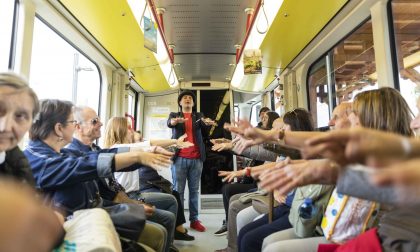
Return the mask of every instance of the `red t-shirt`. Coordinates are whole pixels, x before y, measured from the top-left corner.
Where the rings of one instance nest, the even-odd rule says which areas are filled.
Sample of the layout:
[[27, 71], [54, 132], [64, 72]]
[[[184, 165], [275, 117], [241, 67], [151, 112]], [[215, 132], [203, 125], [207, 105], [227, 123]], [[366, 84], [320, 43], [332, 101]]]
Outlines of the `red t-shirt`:
[[191, 159], [196, 159], [200, 158], [200, 151], [199, 147], [196, 143], [193, 131], [192, 123], [196, 123], [192, 121], [191, 113], [182, 113], [184, 114], [184, 118], [187, 119], [184, 124], [185, 124], [185, 132], [187, 135], [185, 141], [190, 141], [188, 142], [194, 143], [194, 146], [186, 148], [180, 150], [179, 155], [181, 157]]

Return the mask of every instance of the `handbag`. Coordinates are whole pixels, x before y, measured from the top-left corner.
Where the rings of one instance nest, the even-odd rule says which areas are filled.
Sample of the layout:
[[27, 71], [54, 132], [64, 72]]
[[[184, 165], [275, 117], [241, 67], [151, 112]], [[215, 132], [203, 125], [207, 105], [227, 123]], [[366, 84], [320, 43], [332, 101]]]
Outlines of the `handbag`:
[[371, 227], [375, 221], [379, 210], [379, 205], [375, 202], [352, 197], [338, 193], [334, 190], [327, 207], [322, 222], [321, 227], [326, 238], [326, 239], [335, 243], [344, 243], [356, 237]]
[[63, 225], [66, 232], [64, 240], [60, 246], [53, 250], [53, 252], [80, 251], [91, 251], [114, 252], [122, 252], [120, 241], [113, 224], [107, 212], [100, 208], [93, 208], [91, 209], [87, 209], [75, 211], [73, 214]]
[[140, 235], [143, 230], [145, 225], [146, 219], [145, 211], [143, 206], [136, 204], [124, 203], [122, 204], [116, 204], [108, 206], [103, 207], [104, 210], [108, 212], [118, 234], [122, 237], [135, 241], [137, 241]]
[[161, 192], [165, 193], [172, 194], [172, 190], [173, 186], [171, 182], [161, 176], [160, 175], [158, 180], [147, 181], [147, 183], [161, 190]]
[[257, 198], [262, 196], [266, 196], [267, 194], [267, 192], [265, 191], [259, 190], [254, 192], [244, 193], [244, 194], [240, 196], [238, 200], [243, 204], [251, 203], [254, 198]]
[[[290, 211], [289, 217], [289, 221], [293, 227], [296, 235], [301, 238], [316, 236], [318, 231], [317, 227], [321, 224], [322, 217], [327, 205], [334, 187], [330, 185], [308, 185], [306, 186], [297, 188], [295, 194]], [[311, 218], [307, 219], [302, 218], [299, 214], [299, 209], [306, 198], [310, 198], [317, 209], [316, 213]]]

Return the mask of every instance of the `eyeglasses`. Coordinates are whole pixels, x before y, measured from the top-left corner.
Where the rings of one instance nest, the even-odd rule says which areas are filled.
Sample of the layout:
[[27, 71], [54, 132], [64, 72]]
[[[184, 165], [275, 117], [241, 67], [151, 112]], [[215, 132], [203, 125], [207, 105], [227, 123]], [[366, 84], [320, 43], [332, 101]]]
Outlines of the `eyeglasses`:
[[78, 123], [77, 120], [68, 120], [70, 121], [66, 121], [66, 123], [76, 125]]
[[100, 118], [97, 117], [92, 119], [91, 118], [90, 123], [94, 126], [100, 122]]

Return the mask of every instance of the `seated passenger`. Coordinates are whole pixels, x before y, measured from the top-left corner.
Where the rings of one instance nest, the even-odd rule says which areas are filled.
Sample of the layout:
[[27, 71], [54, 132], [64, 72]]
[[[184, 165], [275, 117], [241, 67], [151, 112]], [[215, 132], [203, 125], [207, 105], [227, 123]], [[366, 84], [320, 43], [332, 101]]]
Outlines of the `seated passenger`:
[[0, 214], [0, 251], [15, 252], [25, 252], [29, 251], [38, 252], [52, 251], [56, 247], [61, 244], [64, 236], [64, 230], [62, 225], [63, 219], [59, 220], [52, 210], [42, 205], [42, 201], [35, 197], [36, 192], [27, 185], [6, 180], [0, 180], [0, 200], [2, 203]]
[[[394, 195], [393, 190], [376, 188], [369, 185], [365, 171], [359, 169], [355, 170], [344, 167], [340, 168], [338, 165], [322, 167], [323, 172], [316, 171], [314, 166], [306, 166], [300, 170], [300, 164], [292, 164], [285, 167], [281, 167], [261, 176], [263, 185], [268, 188], [270, 184], [274, 188], [288, 188], [290, 184], [301, 185], [309, 183], [315, 183], [327, 181], [335, 182], [338, 175], [337, 192], [379, 202], [390, 203], [390, 198]], [[353, 112], [348, 116], [353, 126], [359, 126], [370, 127], [407, 136], [411, 136], [413, 132], [409, 129], [410, 109], [398, 91], [390, 88], [381, 88], [381, 89], [363, 92], [356, 96], [353, 107]], [[395, 208], [384, 214], [379, 223], [378, 233], [382, 241], [381, 245], [375, 231], [367, 232], [349, 243], [346, 247], [353, 246], [358, 243], [369, 250], [378, 246], [387, 251], [404, 248], [403, 251], [413, 251], [418, 245], [418, 239], [411, 239], [419, 236], [418, 229], [419, 225], [417, 210], [408, 208], [400, 209]], [[340, 164], [356, 163], [362, 160], [367, 161], [366, 157], [359, 154], [372, 147], [372, 143], [379, 145], [378, 141], [371, 141], [369, 134], [363, 135], [358, 135], [358, 139], [369, 139], [365, 145], [347, 145], [342, 143], [350, 140], [349, 135], [340, 139], [336, 136], [343, 136], [342, 131], [338, 131], [324, 134], [308, 141], [310, 148], [306, 148], [306, 153], [312, 156], [320, 155], [332, 158]], [[265, 247], [264, 251], [275, 251], [285, 248], [291, 248], [295, 251], [308, 251], [309, 247], [303, 247], [307, 243], [300, 239], [294, 240], [291, 235], [279, 233], [277, 238], [273, 235], [264, 241]], [[365, 235], [372, 238], [369, 244], [359, 243]], [[402, 229], [398, 230], [400, 222], [408, 223]], [[389, 147], [384, 140], [380, 145]], [[397, 233], [404, 232], [404, 238]], [[387, 159], [375, 163], [380, 164]], [[299, 172], [304, 173], [304, 176], [300, 176]], [[359, 155], [352, 156], [357, 151]], [[397, 217], [399, 223], [394, 223]], [[274, 182], [273, 175], [278, 182]], [[377, 149], [371, 149], [373, 153]], [[275, 244], [271, 242], [278, 240]]]
[[[54, 206], [64, 210], [67, 216], [77, 210], [110, 205], [116, 205], [102, 199], [99, 195], [96, 182], [98, 178], [110, 177], [112, 172], [124, 169], [136, 169], [132, 165], [140, 163], [156, 168], [164, 167], [170, 165], [171, 153], [166, 152], [162, 154], [141, 152], [113, 153], [102, 153], [92, 152], [86, 153], [62, 148], [72, 141], [72, 137], [77, 123], [73, 116], [71, 103], [57, 100], [44, 100], [41, 104], [41, 111], [31, 127], [30, 132], [31, 141], [24, 152], [30, 163], [35, 179], [38, 188], [50, 197]], [[111, 214], [114, 224], [118, 222], [117, 229], [121, 236], [128, 235], [130, 239], [137, 239], [142, 230], [140, 226], [127, 230], [127, 224], [116, 218]], [[165, 244], [165, 231], [155, 230], [159, 237], [150, 244], [153, 249], [163, 251]], [[138, 212], [138, 222], [140, 223], [144, 209], [140, 205], [129, 204], [125, 206]]]
[[[49, 208], [42, 206], [40, 201], [35, 196], [36, 193], [30, 188], [35, 184], [30, 167], [27, 160], [17, 145], [21, 140], [30, 127], [34, 116], [38, 113], [39, 108], [38, 99], [36, 95], [25, 80], [14, 74], [10, 73], [0, 73], [0, 178], [7, 178], [16, 182], [4, 181], [3, 179], [0, 183], [0, 202], [2, 202], [0, 213], [0, 251], [17, 252], [35, 251], [34, 252], [50, 251], [61, 243], [64, 235], [63, 222], [63, 217]], [[22, 186], [22, 183], [27, 184], [27, 186]]]
[[[228, 245], [227, 249], [232, 250], [236, 250], [236, 246], [237, 226], [236, 217], [239, 211], [251, 206], [251, 202], [243, 203], [238, 200], [241, 195], [250, 191], [255, 191], [257, 188], [256, 182], [249, 176], [244, 176], [240, 183], [226, 184], [222, 187], [222, 194], [225, 211], [225, 220], [223, 225], [214, 235], [222, 235], [227, 233], [228, 239]], [[265, 160], [259, 159], [254, 159], [255, 157], [262, 158], [266, 158], [270, 161], [274, 161], [278, 155], [262, 148], [254, 148], [244, 155], [252, 159], [250, 163], [246, 165], [247, 167], [240, 171], [220, 171], [219, 176], [228, 176], [227, 182], [231, 182], [235, 175], [238, 175], [248, 170], [253, 166], [257, 166], [263, 164]], [[262, 119], [261, 128], [265, 130], [268, 130], [272, 128], [274, 122], [279, 116], [276, 112], [266, 111], [263, 110], [260, 114]], [[233, 149], [233, 144], [228, 142], [217, 144], [217, 142], [213, 141], [215, 144], [212, 149], [218, 151]], [[222, 148], [218, 148], [217, 146], [223, 146]]]
[[[99, 190], [102, 198], [118, 203], [128, 203], [141, 204], [145, 209], [147, 215], [147, 219], [153, 222], [158, 223], [164, 226], [168, 232], [167, 241], [168, 244], [172, 244], [173, 233], [177, 212], [176, 199], [169, 195], [151, 193], [142, 195], [141, 197], [145, 201], [134, 200], [129, 198], [124, 189], [115, 179], [112, 173], [112, 176], [98, 180]], [[101, 127], [103, 125], [95, 111], [91, 108], [87, 107], [74, 107], [74, 117], [77, 121], [75, 133], [72, 143], [65, 148], [81, 151], [85, 153], [92, 151], [103, 153], [111, 152], [112, 153], [117, 153], [119, 149], [102, 149], [93, 142], [101, 137]], [[157, 206], [156, 210], [153, 206]]]
[[[124, 186], [129, 197], [136, 200], [144, 197], [146, 201], [152, 204], [162, 204], [163, 202], [177, 212], [176, 225], [174, 236], [175, 240], [194, 240], [194, 237], [187, 234], [187, 230], [182, 226], [185, 222], [185, 218], [182, 205], [179, 201], [179, 196], [177, 192], [171, 190], [169, 181], [168, 190], [170, 190], [173, 195], [161, 193], [159, 189], [152, 189], [155, 187], [149, 182], [151, 182], [163, 179], [157, 172], [157, 171], [146, 166], [140, 166], [137, 171], [123, 173], [117, 172], [115, 175], [120, 183]], [[128, 144], [128, 146], [132, 146], [148, 148], [150, 147], [150, 143], [156, 144], [164, 147], [175, 144], [179, 148], [187, 147], [193, 144], [189, 142], [184, 142], [185, 136], [181, 136], [179, 139], [157, 140], [150, 140], [150, 142], [136, 143], [131, 144], [133, 136], [131, 130], [129, 130], [128, 124], [126, 118], [122, 117], [113, 117], [108, 122], [105, 134], [105, 147], [112, 147], [117, 144]], [[163, 199], [170, 198], [171, 202]]]
[[[278, 206], [274, 208], [273, 218], [273, 222], [269, 223], [267, 213], [261, 218], [246, 225], [239, 231], [238, 238], [238, 251], [261, 251], [264, 238], [278, 231], [284, 230], [293, 227], [289, 221], [289, 215], [294, 197], [294, 189], [280, 195], [287, 195], [285, 200]], [[312, 116], [306, 109], [295, 109], [284, 114], [283, 118], [284, 124], [283, 129], [286, 131], [305, 131], [314, 130]]]

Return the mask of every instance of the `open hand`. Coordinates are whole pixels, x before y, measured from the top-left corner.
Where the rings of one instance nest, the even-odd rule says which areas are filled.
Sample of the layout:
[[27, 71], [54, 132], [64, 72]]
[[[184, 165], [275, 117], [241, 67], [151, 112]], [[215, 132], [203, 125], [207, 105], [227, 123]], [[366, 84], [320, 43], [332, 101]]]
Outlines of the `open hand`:
[[240, 154], [247, 148], [251, 146], [255, 145], [255, 144], [254, 140], [248, 139], [246, 139], [242, 137], [238, 137], [236, 138], [235, 139], [235, 144], [233, 148], [233, 151], [239, 154]]
[[224, 128], [225, 129], [233, 133], [243, 136], [244, 134], [245, 129], [251, 128], [253, 127], [248, 120], [244, 120], [242, 119], [237, 122], [233, 124], [231, 124], [225, 123]]
[[260, 175], [260, 179], [261, 181], [260, 186], [268, 191], [279, 190], [279, 194], [286, 194], [296, 187], [312, 184], [332, 184], [336, 182], [339, 171], [339, 166], [326, 159], [319, 159], [317, 160], [307, 160], [295, 162], [291, 161], [279, 163], [279, 165], [272, 169]]
[[245, 169], [237, 171], [219, 171], [217, 176], [224, 177], [223, 182], [232, 182], [234, 178], [244, 176], [245, 174]]
[[218, 152], [224, 151], [227, 150], [231, 150], [233, 146], [232, 143], [228, 142], [230, 143], [223, 143], [215, 144], [212, 146], [212, 150]]
[[180, 149], [187, 148], [193, 146], [194, 146], [194, 144], [188, 141], [185, 141], [186, 137], [187, 139], [187, 134], [185, 134], [183, 135], [177, 139], [176, 143], [176, 147]]
[[218, 124], [213, 120], [209, 118], [204, 118], [205, 117], [201, 118], [201, 119], [206, 126], [218, 126]]
[[[166, 150], [162, 148], [162, 150], [159, 150], [159, 152], [164, 152], [165, 154], [156, 153], [144, 152], [139, 152], [139, 156], [140, 160], [139, 163], [144, 164], [142, 165], [148, 166], [156, 170], [160, 170], [162, 168], [169, 168], [172, 163], [171, 158], [173, 154], [173, 153]], [[167, 153], [172, 153], [169, 155], [165, 153]], [[159, 147], [155, 149], [161, 148], [162, 147]]]
[[176, 117], [174, 118], [172, 118], [171, 121], [171, 125], [175, 126], [176, 124], [181, 123], [185, 123], [188, 119], [189, 118]]

